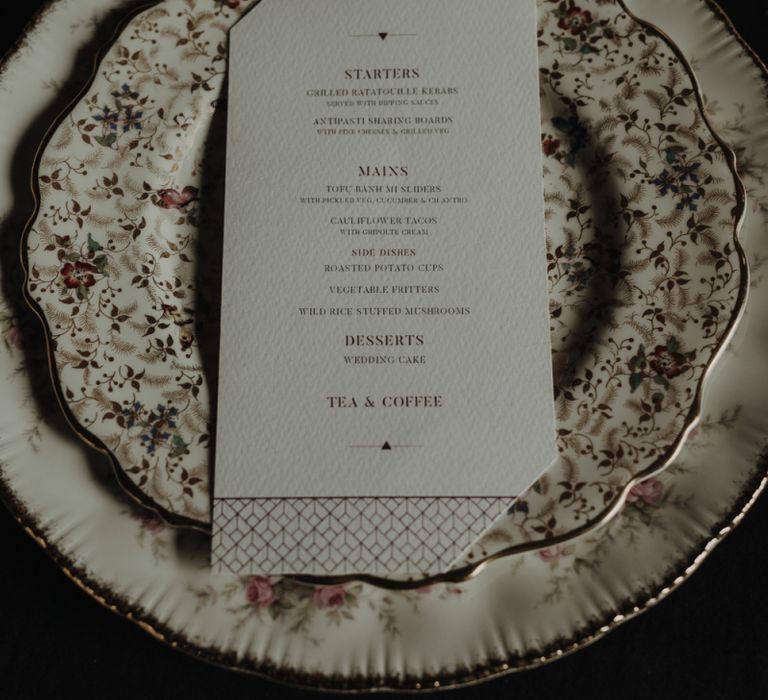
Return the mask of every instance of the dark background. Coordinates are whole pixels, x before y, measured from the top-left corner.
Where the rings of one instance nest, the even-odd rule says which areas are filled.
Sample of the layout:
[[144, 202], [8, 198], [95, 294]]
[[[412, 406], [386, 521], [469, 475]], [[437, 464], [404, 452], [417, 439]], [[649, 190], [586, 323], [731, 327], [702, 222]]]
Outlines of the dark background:
[[[622, 626], [592, 646], [546, 667], [451, 693], [454, 698], [520, 697], [525, 698], [583, 697], [662, 698], [763, 698], [768, 692], [768, 561], [764, 536], [768, 533], [768, 496], [762, 497], [736, 531], [720, 545], [691, 579], [657, 607]], [[69, 582], [40, 547], [25, 534], [5, 509], [0, 508], [0, 551], [3, 557], [0, 592], [0, 696], [9, 700], [68, 697], [121, 699], [126, 698], [279, 698], [287, 700], [322, 696], [211, 667], [164, 646], [130, 623], [103, 608]], [[768, 62], [768, 2], [764, 0], [721, 0], [720, 4], [748, 42]], [[0, 55], [10, 48], [41, 2], [5, 3], [0, 24]]]

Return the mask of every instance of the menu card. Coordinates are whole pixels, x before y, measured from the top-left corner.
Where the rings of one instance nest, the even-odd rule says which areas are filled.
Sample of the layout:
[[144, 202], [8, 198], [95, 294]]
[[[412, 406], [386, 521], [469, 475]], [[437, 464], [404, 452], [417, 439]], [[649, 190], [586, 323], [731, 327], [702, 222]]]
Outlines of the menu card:
[[231, 32], [230, 46], [224, 272], [214, 507], [213, 569], [238, 573], [422, 574], [443, 571], [555, 458], [555, 447], [543, 212], [535, 0], [262, 0]]

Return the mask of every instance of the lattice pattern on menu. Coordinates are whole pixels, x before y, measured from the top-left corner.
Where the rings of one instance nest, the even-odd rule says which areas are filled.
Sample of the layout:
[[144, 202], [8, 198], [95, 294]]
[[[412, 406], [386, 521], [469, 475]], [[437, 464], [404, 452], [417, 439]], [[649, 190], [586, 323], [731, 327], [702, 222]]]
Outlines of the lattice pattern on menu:
[[392, 574], [436, 573], [447, 570], [511, 503], [512, 498], [367, 498], [220, 498], [214, 500], [213, 518], [214, 522], [213, 563], [214, 571], [238, 574], [277, 574], [300, 573], [316, 575], [339, 575], [383, 570]]

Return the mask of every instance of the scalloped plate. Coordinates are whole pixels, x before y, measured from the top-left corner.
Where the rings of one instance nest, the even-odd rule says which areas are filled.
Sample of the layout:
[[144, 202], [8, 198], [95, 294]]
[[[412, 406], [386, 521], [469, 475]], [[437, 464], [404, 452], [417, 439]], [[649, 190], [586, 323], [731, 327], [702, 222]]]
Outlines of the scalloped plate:
[[[768, 436], [768, 369], [764, 362], [768, 332], [768, 280], [761, 270], [768, 255], [768, 204], [761, 178], [768, 169], [768, 98], [756, 85], [768, 85], [767, 76], [704, 3], [693, 0], [633, 0], [645, 15], [663, 19], [698, 65], [713, 119], [734, 142], [753, 203], [742, 234], [755, 271], [747, 314], [708, 384], [700, 422], [678, 460], [660, 476], [632, 487], [622, 514], [599, 533], [493, 564], [462, 586], [442, 585], [413, 592], [389, 592], [359, 583], [330, 589], [303, 586], [287, 580], [210, 576], [207, 564], [206, 538], [195, 532], [174, 532], [157, 518], [129, 506], [107, 473], [108, 463], [93, 464], [86, 449], [57, 432], [54, 409], [40, 416], [30, 382], [44, 367], [29, 354], [25, 366], [19, 322], [11, 311], [17, 300], [4, 295], [0, 301], [0, 374], [6, 380], [0, 398], [0, 493], [11, 511], [71, 578], [98, 601], [141, 625], [148, 632], [199, 658], [296, 683], [340, 689], [402, 688], [415, 689], [465, 684], [563, 657], [656, 603], [687, 578], [741, 518], [765, 484], [765, 464], [756, 464]], [[48, 87], [65, 77], [77, 50], [90, 37], [92, 13], [100, 17], [110, 6], [102, 0], [82, 0], [76, 4], [55, 1], [26, 46], [2, 68], [0, 94], [14, 94], [14, 100], [0, 100], [0, 125], [6, 143], [18, 143], [49, 98]], [[11, 210], [7, 168], [0, 169], [0, 212]], [[4, 251], [1, 258], [4, 283], [15, 279], [15, 260]], [[19, 237], [11, 220], [3, 236]], [[54, 31], [61, 26], [72, 26], [71, 33]], [[7, 165], [12, 153], [1, 152]]]
[[[539, 0], [544, 169], [559, 460], [494, 530], [495, 547], [481, 541], [470, 555], [475, 564], [505, 548], [550, 545], [600, 523], [616, 512], [633, 484], [665, 466], [696, 419], [704, 377], [743, 306], [747, 269], [735, 234], [744, 201], [730, 159], [703, 119], [693, 83], [673, 50], [614, 4], [591, 0], [569, 9], [559, 1]], [[224, 76], [227, 32], [248, 3], [166, 0], [133, 18], [104, 57], [91, 85], [51, 134], [38, 165], [39, 208], [26, 240], [28, 296], [45, 321], [61, 397], [84, 439], [110, 454], [126, 489], [173, 524], [209, 524], [210, 385], [215, 382], [224, 146], [219, 95]]]

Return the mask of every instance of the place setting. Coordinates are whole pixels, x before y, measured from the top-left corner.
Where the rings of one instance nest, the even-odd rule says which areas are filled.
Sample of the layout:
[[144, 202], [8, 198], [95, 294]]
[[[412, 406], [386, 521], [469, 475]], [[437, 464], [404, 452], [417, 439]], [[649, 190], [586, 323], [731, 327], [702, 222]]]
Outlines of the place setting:
[[[0, 82], [3, 141], [2, 239], [0, 496], [11, 513], [85, 592], [174, 648], [229, 669], [327, 691], [430, 690], [467, 685], [546, 664], [582, 648], [670, 595], [738, 523], [764, 488], [765, 404], [764, 357], [768, 306], [762, 271], [768, 149], [764, 68], [715, 4], [701, 0], [540, 0], [517, 4], [484, 0], [469, 11], [455, 0], [356, 2], [168, 0], [147, 4], [86, 0], [76, 5], [54, 1], [4, 62]], [[42, 113], [47, 131], [33, 161], [21, 144]], [[27, 164], [34, 199], [22, 217], [20, 160]], [[47, 42], [52, 26], [73, 28]]]

